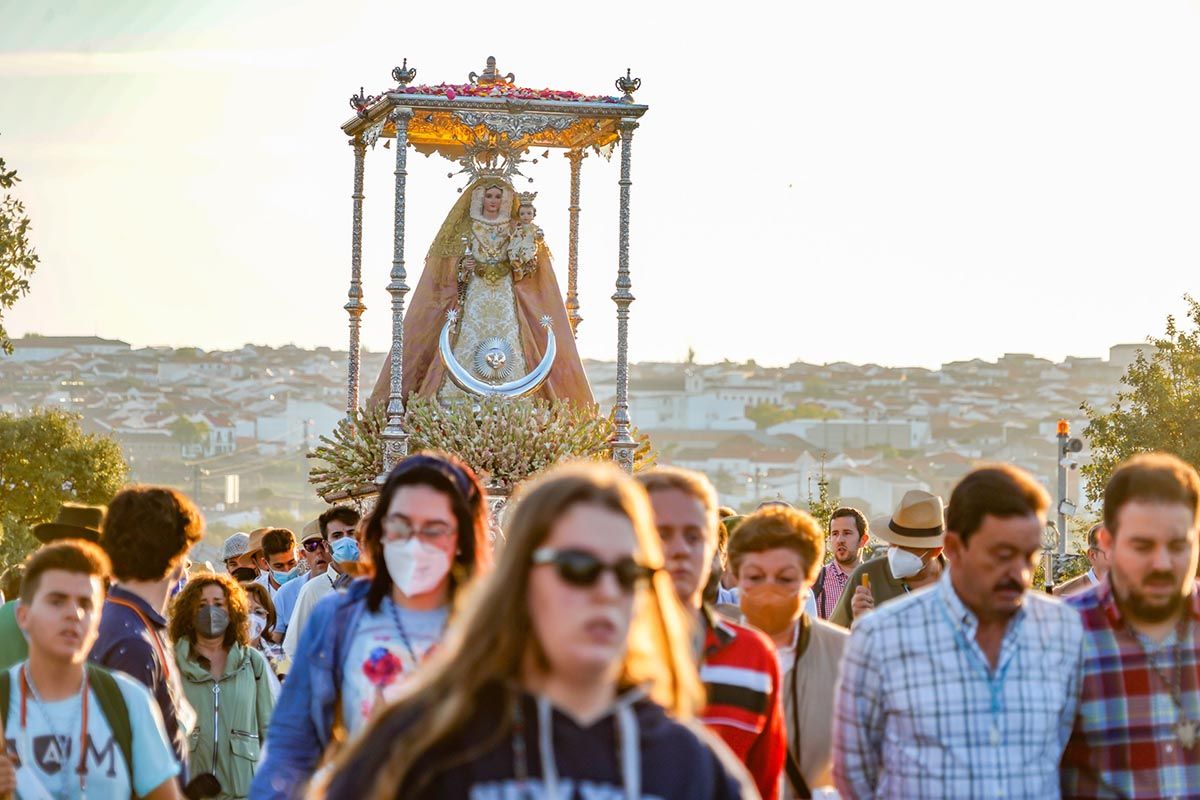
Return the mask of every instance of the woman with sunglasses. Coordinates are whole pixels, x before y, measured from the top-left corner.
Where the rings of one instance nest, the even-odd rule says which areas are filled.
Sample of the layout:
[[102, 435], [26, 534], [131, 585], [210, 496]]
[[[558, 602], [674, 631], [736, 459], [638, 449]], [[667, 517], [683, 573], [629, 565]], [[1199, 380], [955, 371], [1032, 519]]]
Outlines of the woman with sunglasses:
[[478, 587], [428, 668], [405, 686], [398, 701], [374, 721], [339, 759], [315, 795], [331, 798], [393, 798], [463, 800], [473, 797], [537, 798], [758, 798], [752, 782], [723, 745], [688, 720], [703, 691], [690, 655], [687, 622], [662, 563], [661, 549], [644, 490], [613, 466], [578, 465], [554, 470], [516, 501], [497, 569]]
[[258, 798], [298, 797], [329, 746], [362, 729], [375, 707], [407, 683], [444, 635], [456, 592], [475, 574], [490, 566], [486, 505], [479, 481], [469, 468], [451, 456], [422, 454], [403, 460], [389, 475], [362, 533], [362, 559], [368, 566], [368, 576], [353, 582], [344, 593], [329, 595], [317, 604], [306, 624], [270, 726], [266, 759], [256, 776], [251, 796]]

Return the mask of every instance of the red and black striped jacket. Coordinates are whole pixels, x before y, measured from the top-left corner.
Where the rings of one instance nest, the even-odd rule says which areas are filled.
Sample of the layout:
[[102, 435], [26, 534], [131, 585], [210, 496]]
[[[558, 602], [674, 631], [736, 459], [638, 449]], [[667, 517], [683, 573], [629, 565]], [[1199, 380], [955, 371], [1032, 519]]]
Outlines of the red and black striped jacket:
[[721, 737], [745, 765], [755, 781], [763, 800], [776, 800], [787, 750], [786, 732], [781, 709], [780, 673], [774, 646], [766, 636], [756, 630], [729, 622], [707, 607], [704, 611], [706, 634], [699, 670], [707, 695], [707, 705], [700, 712], [700, 720]]

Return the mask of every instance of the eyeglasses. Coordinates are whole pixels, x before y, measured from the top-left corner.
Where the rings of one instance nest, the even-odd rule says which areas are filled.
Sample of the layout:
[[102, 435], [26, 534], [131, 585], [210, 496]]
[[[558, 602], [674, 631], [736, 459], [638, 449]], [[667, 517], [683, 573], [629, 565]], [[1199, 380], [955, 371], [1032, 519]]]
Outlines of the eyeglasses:
[[638, 583], [650, 579], [657, 570], [638, 563], [631, 557], [624, 557], [611, 564], [603, 561], [587, 551], [574, 549], [539, 548], [532, 553], [532, 561], [533, 565], [553, 565], [558, 575], [565, 583], [577, 587], [592, 587], [604, 572], [611, 571], [624, 592], [631, 592]]
[[414, 535], [418, 535], [427, 540], [439, 540], [453, 533], [453, 528], [443, 523], [435, 523], [416, 531], [407, 518], [390, 516], [383, 519], [381, 525], [384, 533], [394, 538], [408, 540]]
[[325, 543], [320, 538], [315, 540], [309, 540], [301, 543], [304, 550], [310, 553], [316, 552], [321, 549], [322, 549]]

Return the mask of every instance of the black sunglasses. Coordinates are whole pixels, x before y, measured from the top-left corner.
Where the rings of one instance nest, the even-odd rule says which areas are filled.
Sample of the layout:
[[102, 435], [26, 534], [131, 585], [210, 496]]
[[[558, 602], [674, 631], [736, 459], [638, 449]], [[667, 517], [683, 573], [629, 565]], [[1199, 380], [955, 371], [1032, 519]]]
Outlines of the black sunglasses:
[[631, 592], [638, 582], [650, 579], [657, 570], [637, 563], [632, 557], [624, 557], [611, 564], [603, 561], [587, 551], [574, 549], [539, 548], [532, 553], [532, 561], [534, 565], [553, 565], [559, 577], [567, 584], [578, 587], [589, 587], [594, 585], [605, 571], [611, 571], [622, 589], [627, 592]]
[[318, 551], [323, 547], [325, 543], [323, 539], [316, 539], [314, 540], [308, 540], [302, 543], [303, 549], [310, 553]]

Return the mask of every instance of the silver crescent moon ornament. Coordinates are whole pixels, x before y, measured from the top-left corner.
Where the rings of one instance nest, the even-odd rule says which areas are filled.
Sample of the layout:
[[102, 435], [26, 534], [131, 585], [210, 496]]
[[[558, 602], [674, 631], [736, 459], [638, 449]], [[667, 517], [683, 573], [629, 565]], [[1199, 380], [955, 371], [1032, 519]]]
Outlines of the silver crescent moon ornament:
[[544, 356], [534, 369], [522, 377], [503, 383], [491, 384], [477, 378], [459, 363], [453, 352], [450, 340], [452, 328], [458, 316], [455, 310], [450, 310], [439, 337], [439, 353], [451, 381], [460, 389], [475, 397], [500, 397], [514, 399], [533, 394], [544, 384], [548, 377], [556, 356], [556, 341], [549, 316], [543, 317], [540, 322], [547, 334], [547, 343]]

